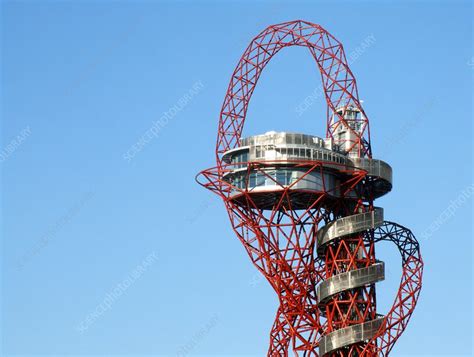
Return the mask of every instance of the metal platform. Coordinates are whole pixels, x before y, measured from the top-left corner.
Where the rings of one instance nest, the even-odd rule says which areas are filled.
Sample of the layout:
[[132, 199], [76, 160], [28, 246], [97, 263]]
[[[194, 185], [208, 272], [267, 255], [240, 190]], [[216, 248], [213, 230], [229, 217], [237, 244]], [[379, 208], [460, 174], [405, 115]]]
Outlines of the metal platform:
[[331, 222], [317, 231], [317, 249], [320, 256], [323, 254], [323, 247], [330, 242], [348, 235], [365, 231], [371, 229], [373, 229], [383, 224], [384, 219], [383, 208], [375, 207], [373, 211], [353, 215], [337, 219]]
[[356, 343], [370, 340], [377, 332], [383, 323], [384, 317], [380, 317], [362, 324], [355, 325], [332, 332], [321, 338], [319, 348], [320, 355], [323, 356], [337, 349]]
[[318, 285], [316, 291], [319, 303], [324, 303], [327, 299], [340, 292], [351, 289], [363, 286], [384, 280], [385, 276], [385, 267], [384, 262], [378, 262], [368, 267], [355, 270], [353, 270], [333, 276]]

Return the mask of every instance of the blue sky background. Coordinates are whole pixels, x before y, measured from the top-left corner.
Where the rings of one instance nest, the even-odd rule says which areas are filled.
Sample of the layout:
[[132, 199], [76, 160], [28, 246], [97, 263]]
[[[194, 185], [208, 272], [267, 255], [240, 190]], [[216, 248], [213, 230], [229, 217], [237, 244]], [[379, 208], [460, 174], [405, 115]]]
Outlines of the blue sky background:
[[[474, 69], [472, 42], [472, 5], [469, 1], [268, 3], [234, 2], [28, 1], [2, 2], [2, 147], [4, 151], [26, 128], [30, 132], [2, 162], [2, 355], [179, 355], [264, 355], [277, 304], [276, 294], [257, 273], [231, 229], [222, 201], [194, 183], [195, 173], [214, 164], [214, 150], [218, 116], [231, 73], [249, 41], [268, 25], [299, 18], [320, 24], [342, 41], [348, 55], [372, 34], [376, 40], [351, 65], [370, 121], [374, 156], [389, 162], [394, 170], [394, 190], [376, 203], [385, 208], [386, 218], [411, 228], [421, 241], [425, 263], [424, 286], [418, 306], [406, 331], [393, 350], [393, 356], [472, 355], [472, 77]], [[320, 99], [299, 116], [297, 108], [320, 84], [320, 76], [307, 49], [291, 48], [280, 52], [265, 69], [250, 105], [244, 134], [248, 135], [273, 130], [289, 130], [324, 136], [325, 107]], [[377, 286], [380, 312], [387, 312], [399, 283], [400, 261], [393, 246], [380, 245], [377, 253], [387, 264], [387, 280]], [[168, 111], [200, 81], [202, 88], [129, 162], [122, 156]], [[90, 315], [108, 297], [110, 307], [94, 317]], [[443, 214], [455, 200], [462, 201], [451, 215]], [[88, 328], [80, 332], [77, 327], [89, 317]], [[437, 221], [439, 227], [431, 234], [425, 234]]]

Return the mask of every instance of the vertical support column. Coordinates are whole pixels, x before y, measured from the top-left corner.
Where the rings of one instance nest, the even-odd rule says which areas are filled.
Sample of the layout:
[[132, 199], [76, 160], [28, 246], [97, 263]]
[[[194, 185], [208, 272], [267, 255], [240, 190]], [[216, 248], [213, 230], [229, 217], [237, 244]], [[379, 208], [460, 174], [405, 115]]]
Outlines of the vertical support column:
[[[364, 286], [351, 289], [338, 293], [329, 299], [324, 308], [324, 313], [327, 319], [327, 327], [326, 334], [338, 330], [367, 322], [376, 318], [376, 305], [375, 284], [371, 284], [369, 287]], [[368, 267], [375, 263], [375, 254], [373, 241], [367, 248], [362, 234], [358, 234], [351, 237], [346, 237], [342, 239], [336, 244], [328, 246], [325, 256], [326, 270], [326, 277], [330, 278], [336, 275], [350, 271]], [[372, 350], [375, 355], [375, 345], [373, 348], [369, 346], [364, 342], [360, 342], [340, 349], [331, 353], [330, 356], [359, 356], [361, 352], [365, 349], [366, 353]]]

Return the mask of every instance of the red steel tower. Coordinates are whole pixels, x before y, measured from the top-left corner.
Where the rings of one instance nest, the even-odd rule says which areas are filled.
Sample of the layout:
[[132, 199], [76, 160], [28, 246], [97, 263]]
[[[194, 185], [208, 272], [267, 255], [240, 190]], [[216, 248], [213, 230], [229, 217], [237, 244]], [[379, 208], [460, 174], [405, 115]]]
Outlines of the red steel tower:
[[[372, 158], [368, 118], [359, 101], [356, 82], [347, 62], [342, 44], [319, 25], [299, 20], [270, 26], [253, 39], [245, 51], [232, 75], [220, 115], [216, 151], [217, 166], [203, 171], [196, 177], [199, 183], [223, 198], [233, 228], [255, 266], [266, 278], [278, 295], [279, 305], [270, 334], [269, 356], [287, 356], [290, 349], [300, 356], [370, 356], [387, 355], [405, 328], [415, 307], [421, 287], [423, 265], [417, 241], [409, 229], [392, 222], [384, 221], [383, 209], [374, 205], [374, 200], [388, 193], [392, 187], [392, 168], [384, 161]], [[249, 102], [260, 75], [271, 58], [282, 49], [290, 46], [303, 46], [308, 48], [320, 71], [327, 105], [327, 137], [285, 132], [271, 132], [246, 138], [241, 137]], [[393, 306], [385, 315], [378, 314], [375, 284], [384, 279], [384, 263], [376, 259], [375, 244], [379, 241], [391, 241], [398, 247], [402, 258], [402, 278]]]

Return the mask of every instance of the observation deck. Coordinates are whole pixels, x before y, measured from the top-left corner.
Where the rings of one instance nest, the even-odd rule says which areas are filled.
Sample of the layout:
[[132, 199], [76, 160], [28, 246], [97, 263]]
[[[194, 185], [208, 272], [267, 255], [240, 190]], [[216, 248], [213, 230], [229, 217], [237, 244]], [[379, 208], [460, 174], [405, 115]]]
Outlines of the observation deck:
[[[276, 200], [280, 200], [283, 192], [288, 190], [289, 203], [293, 209], [302, 209], [311, 204], [318, 195], [325, 194], [330, 198], [351, 197], [376, 198], [388, 193], [392, 187], [392, 170], [390, 166], [381, 160], [353, 157], [346, 153], [331, 139], [323, 139], [319, 137], [305, 134], [272, 131], [261, 135], [252, 136], [240, 140], [240, 146], [224, 153], [222, 160], [227, 164], [226, 171], [223, 178], [233, 186], [230, 195], [232, 200], [245, 202], [245, 194], [252, 194], [252, 199], [259, 208], [271, 207]], [[354, 192], [344, 193], [344, 184], [353, 174], [366, 172], [365, 183], [353, 188]]]

